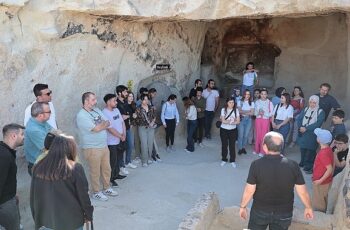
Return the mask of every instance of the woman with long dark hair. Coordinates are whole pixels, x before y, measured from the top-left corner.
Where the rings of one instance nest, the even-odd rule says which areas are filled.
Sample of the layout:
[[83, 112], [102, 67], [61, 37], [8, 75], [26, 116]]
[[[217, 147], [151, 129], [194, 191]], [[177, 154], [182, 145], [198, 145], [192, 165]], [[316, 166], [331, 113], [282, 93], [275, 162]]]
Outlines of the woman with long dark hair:
[[232, 96], [231, 98], [226, 99], [226, 103], [224, 108], [222, 108], [221, 112], [220, 119], [222, 123], [220, 127], [220, 135], [222, 146], [222, 159], [221, 166], [224, 166], [228, 160], [227, 158], [228, 152], [229, 150], [230, 158], [229, 162], [230, 162], [232, 166], [232, 167], [236, 168], [235, 157], [236, 159], [235, 147], [235, 143], [237, 139], [237, 126], [240, 122], [239, 112], [236, 106], [235, 100]]
[[[288, 93], [282, 93], [280, 103], [276, 105], [273, 111], [272, 127], [274, 131], [278, 132], [283, 136], [284, 140], [284, 145], [285, 145], [290, 128], [290, 126], [289, 122], [293, 117], [293, 108], [290, 104], [290, 94]], [[283, 145], [283, 150], [281, 151], [283, 154], [284, 150], [284, 146]]]
[[237, 104], [240, 114], [241, 118], [240, 123], [238, 127], [238, 150], [239, 148], [238, 154], [241, 155], [242, 153], [247, 154], [245, 147], [246, 147], [248, 140], [248, 136], [251, 128], [252, 122], [252, 117], [254, 114], [254, 102], [252, 102], [251, 92], [247, 89], [244, 93], [241, 101], [239, 101], [238, 106]]
[[301, 113], [304, 108], [305, 103], [303, 91], [302, 91], [301, 87], [297, 86], [295, 86], [293, 90], [291, 102], [291, 104], [293, 108], [293, 118], [291, 121], [291, 129], [290, 134], [291, 140], [290, 147], [292, 147], [295, 145], [298, 134], [299, 129], [298, 122], [295, 121], [298, 120], [298, 119]]
[[197, 111], [195, 106], [191, 99], [188, 97], [184, 97], [183, 100], [185, 111], [186, 118], [187, 122], [187, 145], [185, 149], [186, 152], [194, 152], [194, 142], [193, 135], [196, 129], [197, 125]]
[[147, 167], [148, 165], [153, 163], [152, 159], [151, 158], [154, 140], [154, 130], [156, 127], [155, 119], [155, 114], [154, 110], [149, 104], [148, 96], [144, 94], [140, 96], [141, 104], [141, 106], [136, 108], [136, 117], [135, 122], [138, 126], [138, 131], [140, 139], [141, 145], [141, 157], [142, 165], [143, 167]]
[[36, 229], [43, 227], [58, 230], [70, 230], [83, 229], [84, 222], [92, 222], [93, 208], [90, 201], [88, 193], [88, 183], [82, 165], [77, 162], [77, 147], [73, 137], [67, 136], [61, 134], [55, 137], [51, 145], [47, 156], [40, 161], [34, 166], [30, 194], [30, 205]]
[[283, 87], [278, 87], [275, 91], [275, 95], [271, 100], [271, 101], [273, 104], [273, 106], [275, 106], [280, 103], [281, 98], [282, 94], [286, 92], [286, 89]]

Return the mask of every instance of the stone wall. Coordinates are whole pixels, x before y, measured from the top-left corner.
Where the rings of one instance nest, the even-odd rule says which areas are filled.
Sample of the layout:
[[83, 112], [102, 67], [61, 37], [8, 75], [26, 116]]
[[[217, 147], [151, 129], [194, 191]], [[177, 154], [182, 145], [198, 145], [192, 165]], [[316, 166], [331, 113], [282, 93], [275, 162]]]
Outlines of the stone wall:
[[[294, 85], [301, 85], [307, 97], [318, 91], [319, 83], [328, 82], [333, 86], [332, 94], [337, 97], [342, 105], [347, 104], [344, 95], [348, 93], [347, 87], [343, 86], [348, 84], [348, 61], [347, 46], [348, 34], [345, 14], [339, 13], [330, 15], [314, 17], [294, 18], [247, 19], [221, 20], [210, 23], [202, 55], [202, 62], [205, 68], [211, 65], [213, 71], [209, 73], [213, 76], [217, 76], [222, 86], [234, 85], [238, 81], [226, 81], [227, 77], [232, 77], [241, 81], [241, 74], [246, 62], [254, 61], [262, 79], [261, 85], [273, 89], [280, 86], [285, 86], [290, 93]], [[350, 112], [349, 108], [345, 107], [346, 112]], [[233, 75], [227, 75], [230, 70]]]
[[[34, 98], [32, 90], [35, 83], [47, 83], [53, 91], [53, 99], [56, 109], [59, 128], [70, 133], [75, 133], [75, 115], [81, 106], [81, 94], [86, 91], [92, 91], [97, 93], [100, 108], [104, 105], [102, 98], [105, 94], [113, 92], [117, 84], [127, 84], [128, 80], [133, 80], [133, 88], [135, 92], [139, 87], [140, 81], [149, 78], [149, 85], [154, 81], [160, 82], [178, 92], [188, 89], [188, 81], [199, 77], [200, 63], [200, 57], [206, 30], [206, 23], [200, 22], [138, 22], [67, 11], [50, 11], [40, 8], [35, 8], [30, 3], [22, 8], [0, 6], [0, 20], [2, 24], [0, 28], [0, 69], [1, 73], [0, 96], [2, 98], [0, 115], [1, 119], [0, 124], [1, 128], [5, 123], [12, 122], [23, 123], [24, 109]], [[155, 70], [155, 66], [160, 63], [169, 63], [171, 67], [171, 74]], [[154, 76], [164, 75], [158, 79]]]

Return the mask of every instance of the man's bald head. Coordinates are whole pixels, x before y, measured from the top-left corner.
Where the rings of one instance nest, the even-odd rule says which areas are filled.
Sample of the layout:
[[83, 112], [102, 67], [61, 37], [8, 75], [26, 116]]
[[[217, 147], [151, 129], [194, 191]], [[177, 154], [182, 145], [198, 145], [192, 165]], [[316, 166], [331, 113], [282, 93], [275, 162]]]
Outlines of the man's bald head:
[[264, 137], [263, 144], [267, 149], [265, 151], [269, 153], [280, 153], [284, 145], [284, 141], [283, 137], [280, 133], [272, 131], [270, 132], [268, 132]]

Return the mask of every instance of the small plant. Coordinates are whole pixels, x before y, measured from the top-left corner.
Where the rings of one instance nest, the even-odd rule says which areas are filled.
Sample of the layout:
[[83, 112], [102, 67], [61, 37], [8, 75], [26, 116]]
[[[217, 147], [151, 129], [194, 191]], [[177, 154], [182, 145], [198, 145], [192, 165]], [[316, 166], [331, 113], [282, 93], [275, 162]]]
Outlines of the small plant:
[[133, 91], [133, 84], [134, 84], [133, 80], [128, 80], [127, 83], [127, 87], [129, 91]]

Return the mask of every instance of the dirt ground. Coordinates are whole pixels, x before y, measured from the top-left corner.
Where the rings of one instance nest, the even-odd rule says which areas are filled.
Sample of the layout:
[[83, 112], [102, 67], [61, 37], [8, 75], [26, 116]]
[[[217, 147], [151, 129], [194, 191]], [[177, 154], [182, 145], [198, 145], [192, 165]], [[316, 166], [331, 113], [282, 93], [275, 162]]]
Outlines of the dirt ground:
[[[94, 215], [94, 221], [95, 229], [102, 230], [116, 230], [121, 229], [134, 230], [153, 230], [176, 229], [189, 210], [195, 203], [201, 194], [211, 191], [218, 193], [221, 207], [239, 206], [249, 167], [251, 162], [259, 157], [251, 153], [251, 145], [246, 149], [250, 152], [246, 155], [236, 156], [237, 168], [233, 168], [230, 164], [220, 167], [221, 157], [221, 143], [219, 138], [216, 134], [212, 140], [204, 142], [205, 148], [197, 147], [194, 153], [188, 153], [184, 151], [185, 143], [184, 137], [175, 139], [176, 152], [169, 153], [165, 152], [163, 140], [158, 141], [163, 162], [150, 165], [146, 168], [129, 169], [130, 175], [122, 180], [118, 180], [119, 186], [116, 190], [119, 192], [119, 196], [110, 198], [107, 202], [92, 201], [95, 208]], [[23, 159], [19, 159], [18, 185], [18, 192], [20, 197], [22, 221], [25, 230], [34, 229], [29, 204], [30, 179]], [[299, 161], [298, 147], [294, 147], [288, 150], [287, 157]], [[304, 175], [309, 188], [311, 184], [311, 175]], [[302, 207], [300, 200], [296, 197], [295, 206]]]

